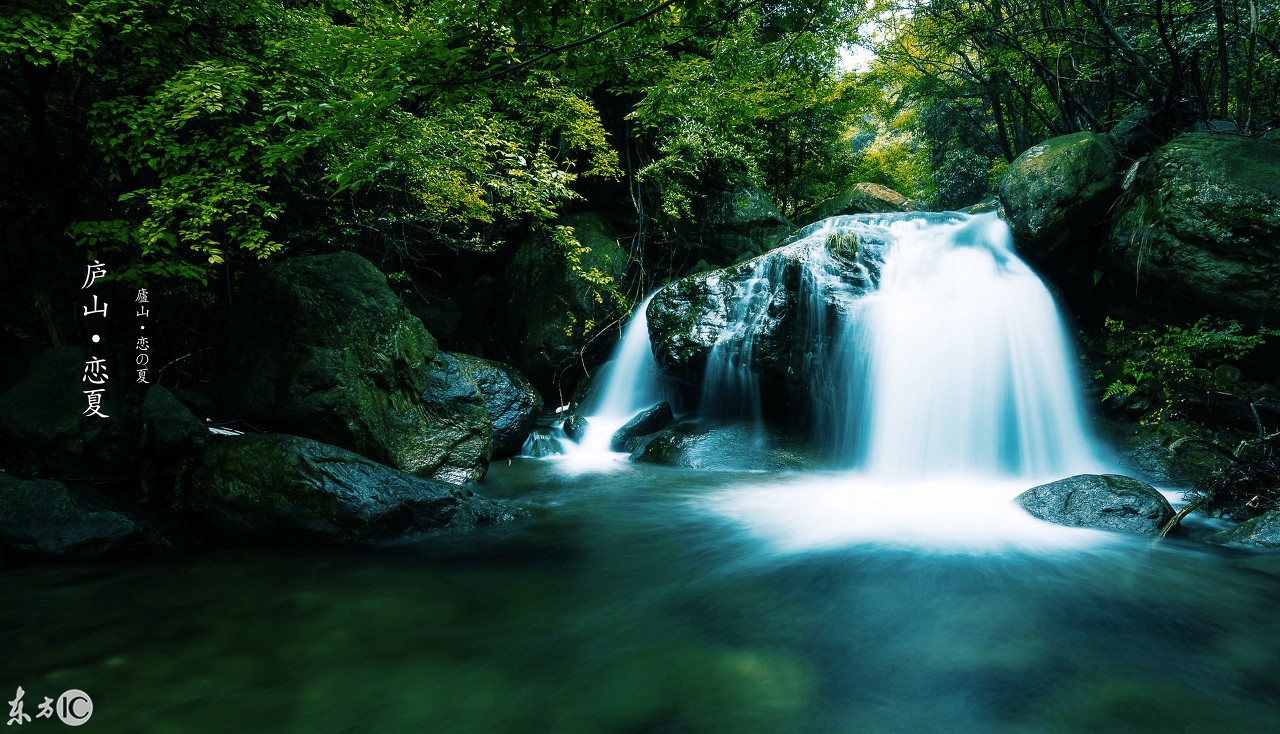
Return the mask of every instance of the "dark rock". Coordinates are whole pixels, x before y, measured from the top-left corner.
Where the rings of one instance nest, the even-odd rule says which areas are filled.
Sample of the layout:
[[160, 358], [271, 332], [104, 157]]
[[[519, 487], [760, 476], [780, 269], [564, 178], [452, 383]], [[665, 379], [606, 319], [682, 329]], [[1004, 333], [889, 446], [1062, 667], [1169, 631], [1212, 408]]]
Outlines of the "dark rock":
[[379, 464], [344, 449], [299, 437], [272, 434], [239, 436], [219, 442], [192, 465], [185, 477], [185, 503], [220, 531], [233, 535], [269, 538], [298, 538], [322, 542], [359, 543], [391, 540], [422, 533], [445, 530], [460, 531], [514, 520], [524, 515], [523, 511], [479, 496], [468, 489], [407, 474]]
[[208, 428], [170, 392], [160, 385], [153, 385], [146, 393], [139, 412], [139, 420], [142, 430], [142, 451], [147, 457], [167, 462], [181, 457], [199, 454], [208, 447], [210, 440]]
[[1140, 535], [1154, 536], [1176, 513], [1164, 497], [1151, 486], [1138, 480], [1120, 475], [1092, 475], [1086, 473], [1029, 489], [1014, 500], [1035, 517], [1055, 524], [1123, 532]]
[[433, 430], [424, 437], [418, 451], [428, 464], [436, 467], [430, 476], [435, 479], [460, 484], [481, 479], [486, 472], [493, 448], [492, 424], [485, 397], [470, 373], [455, 355], [441, 352], [427, 365], [423, 404], [433, 420]]
[[1184, 486], [1194, 486], [1212, 474], [1230, 465], [1231, 460], [1225, 451], [1215, 447], [1219, 444], [1211, 430], [1189, 421], [1175, 421], [1137, 426], [1124, 430], [1119, 438], [1122, 465], [1151, 482]]
[[[123, 388], [109, 363], [107, 371], [108, 380], [101, 386], [85, 382], [86, 363], [93, 355], [83, 347], [56, 347], [46, 351], [33, 361], [25, 378], [0, 398], [0, 466], [15, 474], [69, 479], [96, 479], [131, 474], [137, 465], [137, 437], [123, 398]], [[84, 414], [89, 405], [84, 390], [104, 389], [100, 410], [107, 418]]]
[[1241, 523], [1236, 526], [1209, 536], [1206, 542], [1237, 546], [1269, 549], [1280, 548], [1280, 511], [1272, 511]]
[[127, 514], [104, 506], [56, 481], [21, 479], [0, 473], [0, 546], [5, 552], [32, 559], [88, 559], [150, 547], [166, 546], [166, 542], [143, 522]]
[[[467, 422], [488, 420], [452, 410], [453, 396], [432, 394], [436, 389], [451, 391], [447, 366], [430, 367], [438, 352], [434, 339], [388, 287], [386, 277], [368, 261], [350, 252], [298, 258], [259, 269], [243, 286], [220, 381], [223, 403], [228, 409], [265, 426], [325, 441], [417, 475], [449, 478], [481, 476], [488, 452], [472, 444], [488, 441], [488, 429]], [[482, 442], [469, 440], [473, 433], [484, 433]], [[468, 443], [468, 450], [453, 449], [458, 442]]]
[[563, 424], [562, 429], [567, 437], [575, 442], [580, 442], [588, 427], [588, 421], [582, 416], [575, 413], [566, 418]]
[[1141, 166], [1116, 218], [1107, 254], [1117, 272], [1136, 274], [1139, 293], [1159, 304], [1176, 301], [1204, 312], [1246, 319], [1253, 323], [1274, 321], [1280, 298], [1280, 163], [1280, 144], [1227, 134], [1199, 133], [1182, 135], [1160, 148]]
[[[803, 304], [799, 295], [804, 269], [821, 260], [834, 276], [861, 283], [862, 274], [839, 256], [829, 257], [816, 250], [826, 245], [809, 240], [781, 247], [751, 261], [719, 270], [688, 276], [669, 285], [656, 294], [646, 311], [656, 361], [666, 373], [689, 386], [700, 385], [714, 347], [735, 353], [759, 378], [761, 393], [777, 397], [766, 408], [783, 411], [796, 385], [804, 385], [815, 354], [834, 334], [806, 332], [810, 321], [821, 321], [834, 329], [839, 319], [809, 319], [801, 312]], [[832, 299], [817, 306], [833, 313], [845, 305]], [[734, 331], [742, 316], [750, 316], [750, 328]]]
[[1108, 137], [1087, 132], [1082, 132], [1050, 139], [1025, 151], [1009, 167], [1000, 185], [1000, 197], [1003, 214], [1015, 234], [1020, 249], [1042, 259], [1050, 258], [1066, 243], [1088, 238], [1082, 236], [1104, 219], [1121, 182], [1117, 170], [1120, 161]]
[[[534, 385], [542, 395], [562, 396], [581, 373], [576, 368], [585, 359], [589, 362], [605, 359], [611, 345], [607, 339], [600, 339], [595, 325], [609, 324], [618, 314], [615, 304], [573, 271], [562, 246], [537, 237], [521, 244], [503, 274], [499, 292], [491, 297], [506, 304], [504, 312], [511, 351], [510, 360]], [[571, 227], [578, 242], [587, 249], [576, 256], [583, 271], [595, 270], [604, 276], [620, 281], [628, 261], [628, 253], [620, 243], [631, 237], [613, 224], [612, 220], [598, 213], [581, 213], [560, 217], [556, 226]]]
[[611, 440], [611, 447], [616, 451], [624, 451], [629, 440], [635, 438], [649, 435], [666, 427], [675, 421], [672, 409], [668, 402], [662, 401], [640, 412], [614, 434]]
[[797, 220], [797, 224], [803, 226], [817, 222], [830, 217], [868, 213], [905, 212], [922, 210], [924, 205], [884, 186], [872, 183], [856, 183], [840, 194], [822, 202]]
[[517, 455], [544, 407], [543, 399], [531, 383], [512, 367], [497, 362], [459, 353], [447, 353], [477, 385], [492, 424], [493, 458], [498, 459]]
[[719, 424], [697, 421], [683, 421], [670, 426], [648, 438], [632, 457], [637, 462], [717, 471], [786, 470], [800, 470], [814, 468], [819, 462], [801, 443], [785, 435], [745, 424]]

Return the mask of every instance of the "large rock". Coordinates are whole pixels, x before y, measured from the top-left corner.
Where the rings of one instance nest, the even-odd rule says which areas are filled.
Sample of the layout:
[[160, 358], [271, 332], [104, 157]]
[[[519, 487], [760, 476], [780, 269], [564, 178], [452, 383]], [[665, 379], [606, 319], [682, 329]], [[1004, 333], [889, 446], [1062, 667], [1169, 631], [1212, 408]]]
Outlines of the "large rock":
[[1269, 549], [1280, 548], [1280, 511], [1272, 511], [1244, 522], [1232, 528], [1214, 534], [1205, 539], [1209, 542], [1227, 545]]
[[[503, 274], [498, 298], [503, 299], [511, 362], [532, 381], [541, 394], [554, 397], [568, 394], [580, 374], [579, 367], [584, 360], [590, 363], [606, 359], [611, 343], [598, 337], [598, 330], [618, 315], [614, 304], [574, 271], [562, 246], [538, 236], [521, 244]], [[608, 218], [595, 212], [562, 216], [557, 222], [557, 226], [572, 227], [576, 240], [587, 249], [575, 255], [581, 270], [620, 280], [628, 263], [628, 253], [620, 243], [630, 238]]]
[[923, 210], [923, 205], [885, 186], [866, 182], [853, 185], [840, 194], [822, 202], [797, 220], [797, 224], [804, 226], [830, 217], [869, 213], [905, 212]]
[[1092, 475], [1086, 474], [1063, 479], [1033, 488], [1020, 495], [1014, 500], [1035, 517], [1055, 524], [1116, 531], [1153, 537], [1176, 514], [1167, 500], [1151, 486], [1138, 480], [1120, 475]]
[[[81, 347], [58, 347], [47, 350], [33, 361], [25, 378], [0, 398], [0, 465], [12, 473], [70, 480], [103, 478], [131, 474], [137, 465], [136, 437], [123, 398], [123, 374], [108, 361], [106, 382], [98, 386], [85, 381], [87, 361], [93, 356], [106, 357]], [[99, 410], [106, 418], [84, 414], [89, 405], [84, 390], [104, 389]]]
[[268, 538], [292, 537], [325, 542], [376, 542], [440, 530], [469, 530], [479, 526], [508, 522], [523, 516], [522, 511], [479, 496], [468, 489], [399, 472], [340, 448], [291, 435], [243, 435], [218, 443], [195, 462], [184, 477], [184, 502], [216, 528], [231, 535]]
[[0, 473], [0, 546], [5, 552], [31, 559], [87, 559], [149, 547], [163, 546], [168, 544], [144, 523], [122, 512], [103, 506], [89, 498], [76, 493], [58, 481], [21, 479]]
[[636, 445], [635, 440], [652, 434], [673, 423], [675, 419], [671, 406], [667, 401], [662, 401], [640, 412], [614, 433], [611, 439], [611, 447], [614, 451], [633, 450]]
[[451, 445], [476, 433], [488, 434], [489, 425], [463, 425], [488, 419], [450, 409], [450, 395], [434, 395], [432, 391], [449, 390], [449, 380], [430, 378], [437, 349], [435, 340], [388, 287], [386, 277], [366, 260], [350, 252], [298, 258], [262, 268], [248, 279], [239, 293], [239, 305], [219, 382], [225, 407], [266, 427], [326, 441], [417, 475], [449, 478], [482, 476], [488, 456], [483, 449], [452, 450]]
[[1138, 170], [1123, 209], [1117, 215], [1108, 253], [1119, 272], [1136, 275], [1140, 294], [1160, 304], [1174, 299], [1199, 311], [1275, 323], [1280, 305], [1280, 144], [1229, 134], [1197, 133], [1180, 136], [1157, 150]]
[[[808, 371], [835, 333], [808, 333], [809, 324], [821, 323], [833, 331], [840, 319], [818, 318], [819, 314], [805, 312], [806, 307], [822, 309], [830, 315], [848, 305], [824, 290], [818, 300], [800, 298], [802, 275], [807, 268], [824, 267], [832, 279], [844, 278], [862, 285], [862, 273], [831, 246], [810, 239], [781, 247], [757, 258], [728, 268], [692, 275], [671, 284], [656, 294], [646, 311], [655, 358], [664, 371], [690, 386], [701, 384], [714, 348], [731, 355], [758, 376], [761, 393], [782, 396], [807, 383]], [[770, 401], [780, 407], [786, 400]]]
[[427, 366], [423, 400], [426, 410], [433, 420], [433, 428], [416, 449], [434, 469], [432, 478], [460, 484], [481, 479], [486, 472], [493, 448], [492, 424], [485, 397], [470, 373], [455, 355], [442, 352]]
[[1021, 249], [1043, 259], [1050, 258], [1066, 243], [1086, 238], [1086, 234], [1103, 221], [1118, 189], [1120, 178], [1117, 172], [1119, 160], [1113, 145], [1106, 136], [1083, 132], [1050, 139], [1025, 151], [1009, 167], [1001, 182], [999, 192], [1004, 216], [1012, 228]]
[[453, 360], [474, 381], [483, 397], [483, 402], [492, 424], [493, 458], [505, 458], [519, 454], [524, 441], [535, 425], [544, 405], [542, 397], [529, 381], [512, 367], [498, 362], [459, 353], [448, 353], [447, 357]]
[[712, 263], [726, 264], [761, 254], [779, 245], [796, 231], [796, 227], [780, 213], [770, 198], [761, 190], [752, 186], [741, 186], [733, 189], [716, 193], [708, 197], [708, 208], [702, 219], [701, 232], [702, 255]]
[[714, 471], [799, 470], [814, 468], [818, 463], [816, 457], [800, 442], [784, 434], [742, 423], [726, 424], [698, 421], [687, 421], [677, 423], [647, 438], [633, 456], [636, 462]]

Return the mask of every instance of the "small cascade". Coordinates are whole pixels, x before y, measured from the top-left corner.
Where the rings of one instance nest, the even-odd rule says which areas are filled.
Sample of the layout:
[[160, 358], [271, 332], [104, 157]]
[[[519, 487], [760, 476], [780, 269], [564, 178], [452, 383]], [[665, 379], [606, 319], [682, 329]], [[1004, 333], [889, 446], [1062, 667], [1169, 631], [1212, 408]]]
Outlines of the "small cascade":
[[587, 427], [577, 447], [568, 451], [581, 457], [614, 457], [610, 445], [614, 433], [639, 412], [661, 401], [676, 402], [676, 391], [670, 380], [663, 375], [653, 356], [646, 310], [656, 291], [638, 305], [615, 350], [612, 361], [597, 376], [589, 394], [580, 410], [587, 420]]

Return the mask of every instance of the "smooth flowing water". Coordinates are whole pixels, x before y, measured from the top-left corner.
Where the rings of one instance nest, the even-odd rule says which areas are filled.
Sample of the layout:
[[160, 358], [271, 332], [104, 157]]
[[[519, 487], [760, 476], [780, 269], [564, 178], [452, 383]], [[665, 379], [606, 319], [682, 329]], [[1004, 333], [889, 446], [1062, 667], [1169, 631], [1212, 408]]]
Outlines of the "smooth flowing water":
[[[779, 477], [628, 466], [611, 473], [566, 476], [555, 462], [520, 460], [496, 466], [478, 489], [534, 508], [534, 523], [493, 533], [372, 551], [241, 548], [123, 564], [7, 571], [0, 579], [0, 686], [27, 691], [28, 713], [45, 697], [75, 687], [92, 695], [96, 710], [86, 732], [433, 732], [491, 734], [784, 733], [1271, 732], [1280, 718], [1280, 556], [1238, 553], [1177, 540], [1163, 543], [1042, 526], [1058, 538], [1034, 538], [1007, 516], [981, 526], [1010, 540], [993, 546], [977, 531], [960, 530], [976, 513], [959, 513], [952, 533], [915, 523], [919, 538], [839, 525], [820, 500], [806, 509], [809, 519], [827, 525], [805, 536], [789, 533], [784, 520], [749, 525], [726, 519], [719, 502], [738, 507], [771, 485], [788, 501], [801, 501], [790, 482], [848, 485], [838, 474]], [[841, 512], [850, 518], [877, 511], [868, 485]], [[57, 730], [62, 724], [36, 720], [30, 731]]]

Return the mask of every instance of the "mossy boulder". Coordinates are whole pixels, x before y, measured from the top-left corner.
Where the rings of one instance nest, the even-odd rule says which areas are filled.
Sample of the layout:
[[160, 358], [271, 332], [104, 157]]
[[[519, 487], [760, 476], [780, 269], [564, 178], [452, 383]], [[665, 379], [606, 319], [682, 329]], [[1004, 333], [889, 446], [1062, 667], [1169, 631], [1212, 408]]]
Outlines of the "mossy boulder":
[[491, 423], [493, 458], [505, 458], [517, 455], [545, 406], [542, 397], [529, 381], [511, 366], [474, 356], [457, 353], [447, 353], [447, 357], [455, 362], [475, 383], [478, 388]]
[[216, 529], [229, 535], [272, 539], [289, 538], [338, 543], [363, 543], [393, 540], [428, 532], [471, 530], [479, 526], [509, 522], [525, 515], [522, 511], [479, 496], [469, 489], [400, 472], [341, 448], [295, 436], [268, 434], [239, 436], [219, 442], [189, 467], [183, 479], [183, 503]]
[[923, 210], [923, 204], [887, 187], [878, 184], [864, 182], [854, 184], [838, 195], [820, 203], [797, 220], [797, 224], [803, 226], [817, 222], [830, 217], [870, 213], [905, 212]]
[[[389, 288], [386, 277], [368, 261], [350, 252], [296, 258], [260, 269], [240, 289], [237, 312], [219, 381], [222, 402], [228, 410], [268, 428], [325, 441], [414, 474], [454, 480], [482, 477], [487, 464], [488, 452], [475, 444], [487, 441], [489, 427], [484, 410], [458, 410], [448, 366], [434, 362], [438, 351], [435, 340]], [[464, 388], [477, 393], [473, 382], [463, 376]]]
[[1002, 212], [1014, 233], [1020, 249], [1042, 260], [1052, 258], [1066, 244], [1089, 245], [1088, 233], [1100, 227], [1119, 188], [1119, 157], [1107, 136], [1081, 132], [1050, 139], [1025, 151], [1008, 168], [999, 188]]
[[716, 193], [709, 197], [708, 209], [702, 218], [700, 240], [703, 255], [712, 262], [727, 264], [756, 256], [778, 246], [796, 231], [796, 227], [780, 212], [768, 195], [756, 187], [746, 185]]
[[[34, 360], [24, 378], [0, 398], [0, 466], [14, 474], [72, 480], [96, 479], [131, 474], [136, 468], [138, 458], [135, 426], [127, 407], [119, 374], [108, 361], [106, 382], [99, 386], [85, 381], [86, 363], [93, 355], [87, 348], [66, 346], [49, 349]], [[84, 390], [104, 389], [99, 410], [105, 417], [84, 414], [89, 405]]]
[[[492, 296], [504, 302], [505, 331], [511, 363], [527, 377], [541, 394], [549, 396], [567, 395], [580, 374], [580, 365], [584, 359], [589, 363], [606, 359], [610, 345], [607, 339], [599, 339], [598, 331], [617, 316], [617, 309], [609, 298], [596, 298], [600, 294], [574, 270], [563, 247], [539, 234], [520, 244], [500, 280], [501, 292]], [[631, 238], [611, 219], [599, 213], [579, 213], [561, 217], [555, 225], [572, 227], [577, 240], [588, 249], [576, 256], [581, 272], [595, 271], [616, 281], [621, 279], [628, 261], [628, 253], [621, 243]]]
[[1219, 544], [1262, 549], [1280, 549], [1280, 511], [1272, 511], [1246, 521], [1226, 530], [1214, 534], [1205, 539], [1209, 542]]
[[1055, 524], [1121, 532], [1153, 537], [1176, 514], [1167, 500], [1151, 486], [1142, 481], [1121, 475], [1091, 475], [1086, 473], [1035, 487], [1019, 495], [1014, 501], [1035, 517]]
[[57, 559], [84, 560], [143, 549], [167, 546], [167, 542], [146, 523], [131, 515], [103, 504], [100, 498], [73, 490], [63, 483], [50, 480], [23, 479], [0, 473], [0, 550], [27, 560], [46, 560]]
[[1118, 272], [1136, 274], [1139, 294], [1155, 303], [1179, 302], [1195, 310], [1275, 324], [1280, 314], [1280, 144], [1231, 134], [1197, 133], [1182, 135], [1157, 150], [1136, 171], [1134, 184], [1117, 216], [1107, 251]]

